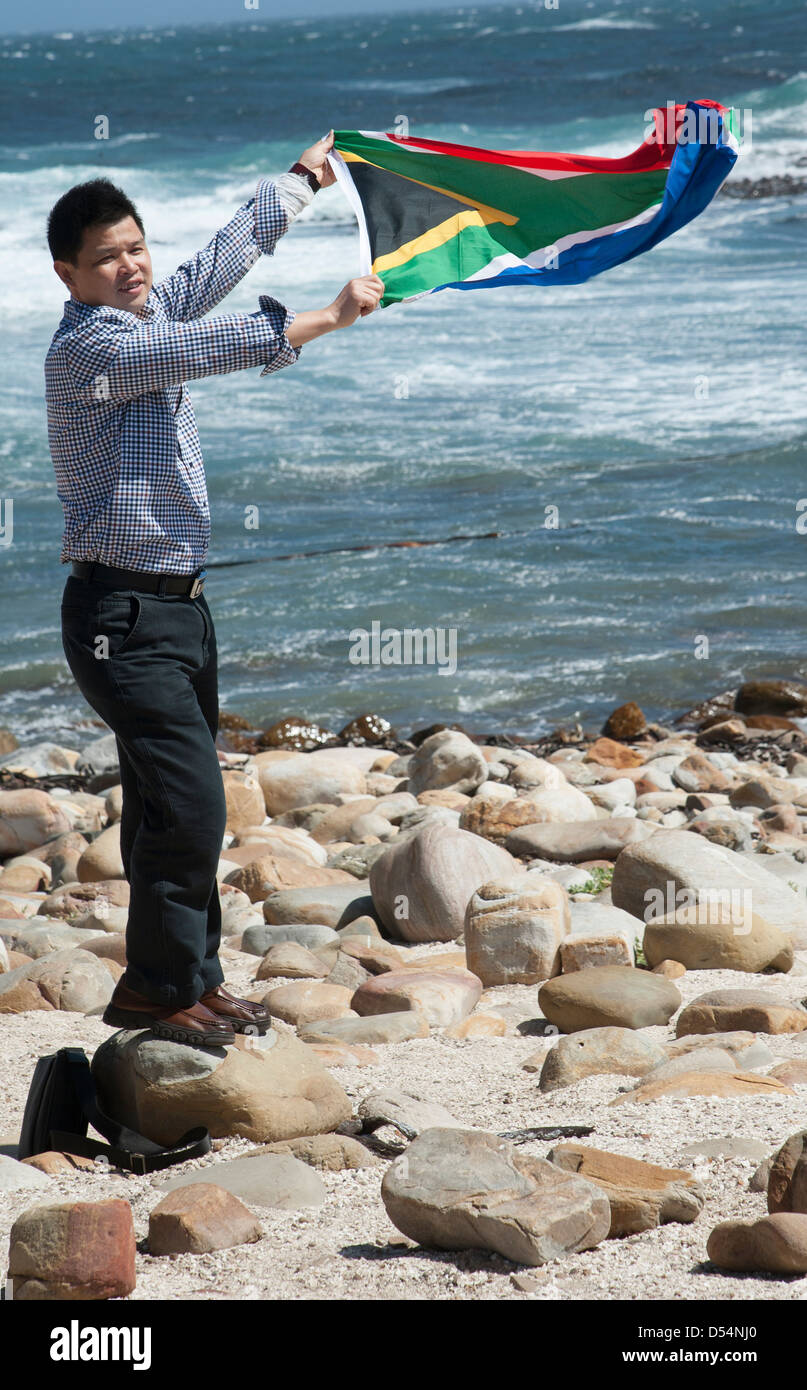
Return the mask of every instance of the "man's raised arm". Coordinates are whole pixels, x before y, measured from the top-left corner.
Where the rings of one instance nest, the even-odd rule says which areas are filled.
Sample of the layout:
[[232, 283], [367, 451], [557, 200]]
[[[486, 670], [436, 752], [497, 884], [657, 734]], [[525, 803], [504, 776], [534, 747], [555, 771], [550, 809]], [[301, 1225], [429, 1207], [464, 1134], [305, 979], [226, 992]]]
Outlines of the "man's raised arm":
[[[231, 220], [215, 234], [207, 246], [179, 266], [174, 272], [152, 288], [170, 319], [184, 321], [202, 317], [234, 288], [262, 255], [271, 255], [278, 241], [301, 210], [314, 198], [315, 189], [304, 175], [290, 171], [278, 176], [276, 180], [264, 179], [259, 182], [254, 196], [241, 206]], [[299, 162], [324, 186], [334, 180], [326, 156], [333, 143], [333, 131], [329, 136], [304, 151]]]

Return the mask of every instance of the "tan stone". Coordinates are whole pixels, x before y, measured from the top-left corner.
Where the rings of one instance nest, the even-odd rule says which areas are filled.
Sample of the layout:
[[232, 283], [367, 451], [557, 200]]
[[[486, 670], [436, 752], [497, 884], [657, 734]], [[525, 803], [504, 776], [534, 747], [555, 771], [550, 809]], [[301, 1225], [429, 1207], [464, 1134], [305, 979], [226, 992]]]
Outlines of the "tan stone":
[[652, 968], [652, 973], [660, 975], [665, 978], [672, 980], [680, 978], [686, 974], [686, 968], [681, 962], [674, 960], [664, 959]]
[[560, 945], [561, 973], [566, 974], [592, 967], [613, 966], [632, 967], [633, 957], [626, 941], [622, 935], [576, 935], [563, 940]]
[[59, 1151], [48, 1150], [22, 1159], [22, 1162], [50, 1176], [67, 1176], [83, 1170], [95, 1171], [95, 1161], [91, 1158]]
[[236, 834], [251, 826], [262, 825], [266, 815], [264, 798], [260, 783], [254, 773], [232, 769], [222, 769], [222, 776], [226, 805], [226, 830]]
[[294, 753], [283, 759], [272, 757], [270, 753], [260, 753], [254, 759], [257, 775], [263, 792], [266, 811], [272, 817], [293, 809], [317, 803], [337, 804], [342, 794], [363, 795], [366, 788], [365, 774], [356, 766], [345, 760], [325, 755], [315, 757], [305, 753]]
[[807, 1086], [807, 1059], [801, 1058], [792, 1058], [773, 1066], [766, 1074], [790, 1087]]
[[507, 1032], [507, 1024], [505, 1018], [481, 1013], [471, 1015], [445, 1030], [445, 1036], [459, 1039], [483, 1037], [498, 1037], [505, 1036]]
[[352, 1136], [337, 1134], [327, 1134], [299, 1138], [267, 1145], [247, 1152], [244, 1157], [266, 1153], [287, 1154], [321, 1171], [353, 1171], [365, 1168], [384, 1166], [383, 1161]]
[[739, 1031], [760, 1032], [771, 1034], [803, 1032], [807, 1027], [807, 1010], [767, 990], [737, 990], [717, 991], [699, 996], [682, 1010], [676, 1022], [676, 1036], [682, 1037], [690, 1034]]
[[807, 1130], [802, 1130], [790, 1136], [773, 1156], [769, 1172], [767, 1191], [768, 1212], [793, 1212], [807, 1215]]
[[645, 971], [617, 966], [592, 967], [548, 980], [540, 987], [538, 997], [539, 1006], [547, 1020], [567, 1034], [586, 1029], [612, 1026], [634, 1028], [665, 1025], [681, 1004], [681, 996], [673, 983]]
[[36, 1206], [22, 1213], [13, 1224], [10, 1235], [8, 1273], [12, 1281], [14, 1301], [67, 1300], [94, 1300], [127, 1297], [135, 1288], [135, 1236], [131, 1209], [128, 1202], [118, 1198], [97, 1202], [75, 1202]]
[[351, 830], [355, 821], [365, 813], [374, 811], [377, 806], [376, 798], [363, 796], [332, 808], [324, 814], [311, 831], [312, 838], [322, 846], [331, 842], [344, 841], [352, 844]]
[[586, 751], [584, 761], [593, 762], [606, 766], [622, 769], [641, 766], [643, 762], [642, 754], [608, 737], [601, 737], [593, 742]]
[[707, 1243], [707, 1253], [710, 1260], [720, 1268], [744, 1272], [758, 1271], [785, 1274], [807, 1274], [807, 1215], [792, 1213], [777, 1213], [753, 1222], [733, 1220], [720, 1223], [712, 1230]]
[[354, 1044], [331, 1042], [333, 1043], [307, 1043], [312, 1049], [321, 1062], [327, 1067], [357, 1066], [361, 1067], [376, 1065], [380, 1060], [379, 1056], [371, 1047]]
[[429, 1036], [429, 1025], [421, 1013], [411, 1010], [399, 1012], [319, 1021], [300, 1029], [300, 1038], [307, 1044], [321, 1044], [329, 1046], [336, 1044], [354, 1046], [392, 1044]]
[[550, 1092], [573, 1084], [591, 1075], [600, 1074], [614, 1074], [641, 1077], [666, 1060], [666, 1054], [662, 1046], [632, 1028], [606, 1026], [577, 1031], [560, 1038], [549, 1051], [532, 1055], [523, 1065], [525, 1070], [541, 1070], [540, 1086], [541, 1092]]
[[377, 936], [368, 943], [360, 936], [349, 936], [341, 939], [339, 947], [341, 952], [352, 957], [371, 974], [381, 974], [404, 967], [404, 960], [400, 951], [392, 945], [380, 942]]
[[740, 1097], [748, 1095], [796, 1095], [793, 1090], [774, 1079], [749, 1073], [692, 1071], [682, 1073], [664, 1080], [646, 1082], [635, 1089], [616, 1097], [608, 1104], [643, 1103], [659, 1099], [672, 1099], [696, 1096]]
[[88, 952], [68, 947], [49, 953], [16, 970], [0, 976], [0, 1013], [17, 1013], [46, 1008], [83, 1013], [108, 1002], [114, 985], [106, 962]]
[[568, 895], [561, 885], [540, 875], [521, 875], [490, 880], [479, 887], [469, 899], [465, 914], [464, 935], [468, 968], [488, 987], [506, 984], [533, 984], [559, 973], [561, 943], [571, 927]]
[[690, 970], [715, 969], [757, 973], [769, 968], [784, 971], [791, 969], [794, 958], [792, 945], [787, 935], [758, 913], [749, 911], [747, 915], [729, 901], [722, 903], [716, 901], [712, 904], [701, 902], [691, 907], [679, 907], [674, 913], [655, 918], [647, 923], [644, 934], [644, 951], [648, 964], [652, 967], [667, 959], [677, 960]]
[[260, 1224], [240, 1199], [225, 1189], [211, 1182], [200, 1182], [170, 1190], [149, 1213], [148, 1243], [149, 1253], [154, 1257], [186, 1253], [201, 1254], [258, 1241], [263, 1234]]
[[223, 1049], [192, 1049], [177, 1043], [156, 1039], [147, 1031], [119, 1031], [97, 1048], [91, 1064], [101, 1107], [112, 1117], [159, 1143], [171, 1144], [190, 1128], [204, 1124], [214, 1138], [237, 1134], [261, 1143], [334, 1130], [353, 1113], [346, 1093], [310, 1049], [292, 1033], [272, 1030], [264, 1038], [237, 1034], [235, 1044]]
[[603, 1190], [609, 1200], [611, 1211], [610, 1237], [630, 1235], [670, 1222], [693, 1222], [704, 1206], [705, 1194], [690, 1172], [683, 1170], [663, 1167], [626, 1156], [611, 1153], [573, 1143], [567, 1143], [554, 1147], [548, 1156], [549, 1160], [591, 1182]]
[[270, 948], [261, 961], [255, 978], [260, 980], [278, 977], [293, 980], [316, 978], [326, 978], [329, 972], [328, 968], [311, 950], [294, 942], [280, 942]]
[[101, 900], [114, 907], [129, 907], [130, 888], [128, 882], [122, 878], [83, 883], [77, 882], [66, 884], [47, 895], [40, 904], [38, 910], [40, 915], [64, 918], [85, 914]]
[[71, 830], [70, 822], [61, 808], [59, 802], [43, 791], [31, 788], [13, 790], [0, 790], [0, 858], [4, 859], [12, 855], [24, 854], [56, 836], [67, 833]]
[[428, 806], [441, 806], [449, 809], [462, 811], [472, 798], [468, 794], [459, 792], [451, 788], [425, 790], [417, 794], [417, 800], [420, 804]]
[[115, 822], [97, 836], [82, 853], [77, 866], [77, 879], [83, 883], [97, 883], [112, 879], [124, 879], [124, 872], [120, 847], [120, 822]]
[[494, 878], [508, 877], [516, 872], [516, 861], [504, 850], [477, 836], [441, 822], [430, 822], [411, 837], [395, 839], [370, 869], [370, 887], [376, 909], [382, 923], [391, 934], [412, 941], [455, 940], [463, 930], [466, 906], [471, 896], [480, 885]]
[[19, 856], [6, 864], [0, 872], [0, 893], [6, 891], [18, 893], [26, 893], [49, 889], [51, 880], [50, 866], [30, 856]]
[[262, 902], [272, 893], [290, 888], [305, 888], [334, 883], [356, 882], [353, 876], [341, 870], [321, 867], [290, 856], [261, 852], [246, 865], [231, 871], [225, 877], [225, 882], [234, 886], [247, 894], [252, 902]]
[[353, 1009], [361, 1016], [408, 1011], [420, 1012], [431, 1026], [448, 1027], [468, 1016], [476, 1005], [482, 992], [482, 985], [477, 976], [466, 970], [456, 968], [440, 970], [396, 971], [370, 978], [354, 994], [351, 1001]]
[[272, 1017], [278, 1018], [297, 1027], [323, 1020], [353, 1016], [351, 1005], [351, 991], [336, 985], [296, 982], [274, 988], [264, 995], [262, 1001]]
[[473, 797], [461, 810], [460, 827], [502, 846], [511, 832], [524, 826], [536, 823], [543, 818], [538, 815], [535, 802], [525, 797], [504, 800]]

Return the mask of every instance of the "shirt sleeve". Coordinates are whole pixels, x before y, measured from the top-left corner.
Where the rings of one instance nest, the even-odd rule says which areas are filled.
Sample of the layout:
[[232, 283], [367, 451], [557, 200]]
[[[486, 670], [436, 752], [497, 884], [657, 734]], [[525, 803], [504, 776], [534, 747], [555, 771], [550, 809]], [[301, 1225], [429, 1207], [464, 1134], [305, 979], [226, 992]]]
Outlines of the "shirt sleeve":
[[222, 300], [243, 278], [261, 256], [273, 254], [277, 242], [287, 229], [292, 219], [284, 199], [273, 181], [266, 179], [260, 181], [253, 197], [242, 205], [231, 220], [217, 232], [207, 246], [179, 266], [176, 271], [153, 287], [153, 291], [169, 318], [184, 321], [201, 317]]
[[131, 325], [116, 317], [92, 325], [92, 331], [76, 336], [64, 345], [72, 399], [85, 403], [127, 400], [190, 380], [263, 365], [262, 376], [298, 361], [301, 349], [290, 344], [285, 332], [297, 315], [274, 298], [263, 295], [259, 297], [260, 308], [256, 313], [221, 316], [198, 323], [165, 322], [143, 323], [131, 316]]
[[281, 200], [285, 207], [290, 222], [307, 206], [313, 201], [316, 192], [304, 175], [289, 171], [277, 176], [274, 183]]

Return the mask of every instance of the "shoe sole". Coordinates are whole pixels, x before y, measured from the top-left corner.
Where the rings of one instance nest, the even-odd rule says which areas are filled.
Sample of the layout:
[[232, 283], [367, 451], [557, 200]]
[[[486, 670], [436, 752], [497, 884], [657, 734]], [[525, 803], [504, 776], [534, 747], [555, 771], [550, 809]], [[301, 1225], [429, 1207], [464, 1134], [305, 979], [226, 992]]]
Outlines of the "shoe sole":
[[102, 1021], [110, 1026], [126, 1029], [146, 1028], [162, 1039], [199, 1047], [225, 1046], [234, 1041], [234, 1034], [231, 1029], [207, 1033], [198, 1032], [162, 1022], [149, 1014], [123, 1010], [108, 1006], [102, 1016]]
[[246, 1021], [227, 1019], [234, 1032], [241, 1033], [253, 1032], [254, 1029], [262, 1036], [270, 1030], [272, 1021], [271, 1018], [264, 1020], [254, 1020]]

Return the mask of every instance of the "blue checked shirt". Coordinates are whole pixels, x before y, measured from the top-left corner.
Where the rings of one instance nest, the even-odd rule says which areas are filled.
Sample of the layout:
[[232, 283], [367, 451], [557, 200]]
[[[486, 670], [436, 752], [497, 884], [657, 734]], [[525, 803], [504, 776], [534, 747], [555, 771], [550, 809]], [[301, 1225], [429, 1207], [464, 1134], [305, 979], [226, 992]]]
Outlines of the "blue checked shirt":
[[243, 278], [261, 254], [270, 255], [296, 214], [314, 195], [305, 178], [291, 173], [258, 183], [257, 191], [207, 246], [152, 289], [140, 311], [130, 311], [69, 300], [44, 362], [49, 443], [66, 523], [60, 561], [83, 560], [142, 571], [192, 574], [204, 564], [210, 537], [210, 516], [203, 461], [187, 380], [263, 365], [262, 376], [295, 362], [301, 353], [284, 335], [296, 314], [268, 295], [259, 295], [259, 311], [199, 320]]

